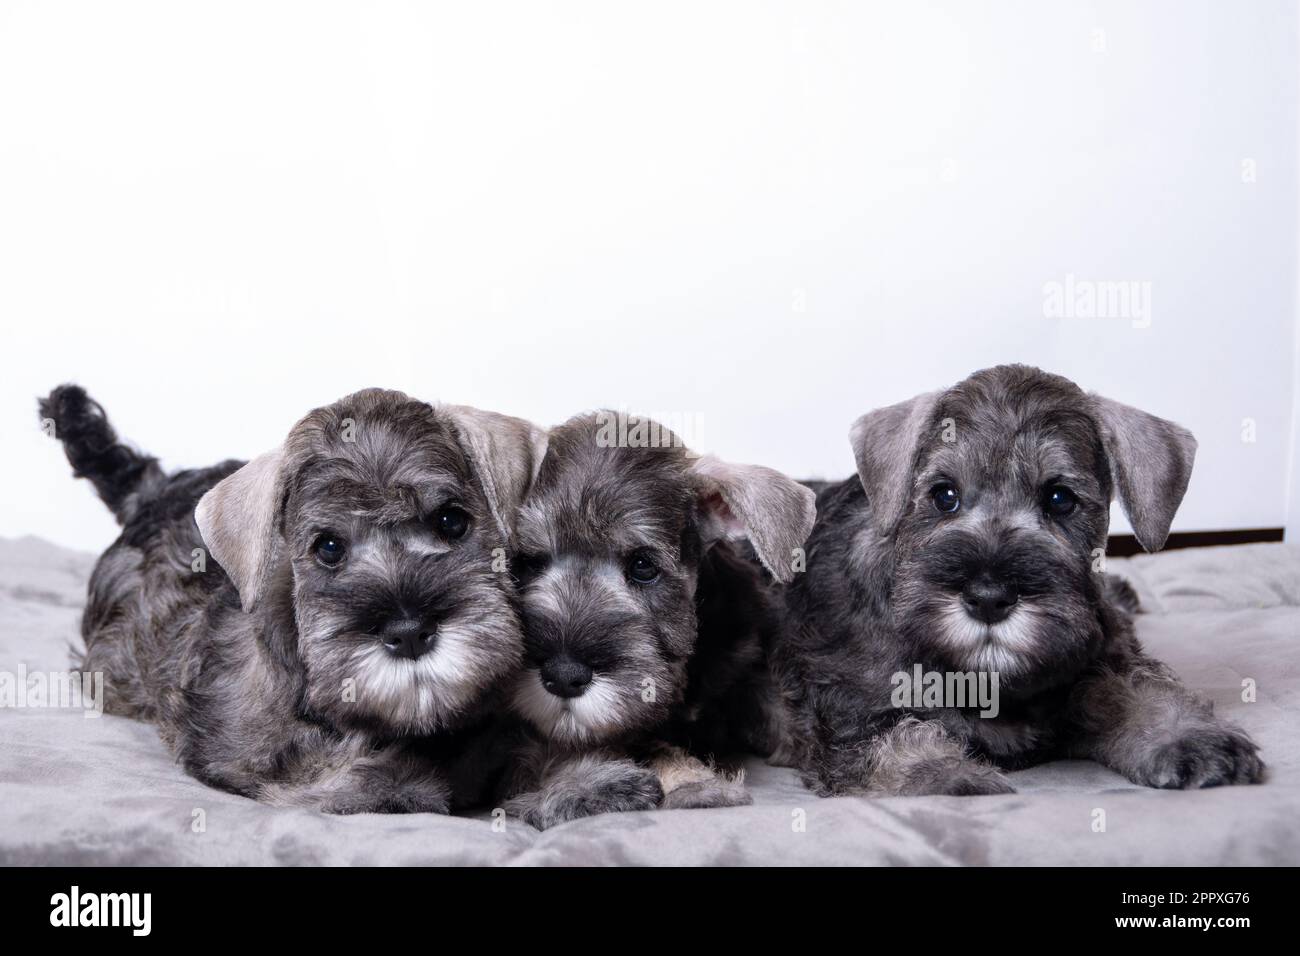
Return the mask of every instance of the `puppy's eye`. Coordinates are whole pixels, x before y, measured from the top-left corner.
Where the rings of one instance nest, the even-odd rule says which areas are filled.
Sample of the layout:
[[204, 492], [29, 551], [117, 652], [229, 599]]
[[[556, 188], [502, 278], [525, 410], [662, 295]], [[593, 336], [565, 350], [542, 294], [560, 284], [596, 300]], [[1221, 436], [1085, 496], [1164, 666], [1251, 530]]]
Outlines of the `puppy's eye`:
[[937, 510], [943, 513], [954, 513], [960, 509], [960, 495], [955, 485], [950, 482], [940, 482], [933, 487], [930, 492], [932, 500]]
[[313, 546], [316, 557], [323, 564], [329, 567], [335, 567], [342, 562], [346, 554], [346, 545], [342, 538], [332, 533], [326, 532], [317, 536]]
[[469, 515], [463, 510], [455, 506], [446, 506], [438, 511], [434, 518], [434, 525], [439, 534], [448, 540], [456, 540], [464, 536], [468, 529], [470, 522]]
[[1063, 517], [1071, 513], [1076, 507], [1077, 499], [1070, 489], [1062, 485], [1052, 485], [1045, 490], [1045, 510], [1054, 517]]
[[630, 579], [639, 584], [649, 584], [656, 580], [660, 573], [658, 568], [650, 559], [643, 555], [634, 555], [628, 563], [627, 572]]

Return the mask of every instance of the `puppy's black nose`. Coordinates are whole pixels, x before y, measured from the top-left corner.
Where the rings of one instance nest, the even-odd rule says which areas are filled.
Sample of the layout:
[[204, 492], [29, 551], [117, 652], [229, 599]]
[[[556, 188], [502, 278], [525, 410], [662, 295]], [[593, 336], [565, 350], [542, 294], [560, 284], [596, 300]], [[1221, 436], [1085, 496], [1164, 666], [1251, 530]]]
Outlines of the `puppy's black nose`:
[[544, 662], [539, 670], [543, 685], [550, 693], [563, 698], [574, 698], [582, 695], [590, 684], [593, 676], [591, 668], [567, 655], [557, 655]]
[[979, 576], [967, 583], [962, 593], [962, 602], [970, 615], [987, 624], [994, 624], [1007, 618], [1018, 600], [1018, 588], [1014, 582], [1000, 580], [987, 576]]
[[434, 646], [434, 629], [416, 619], [408, 617], [398, 617], [390, 620], [380, 629], [378, 636], [389, 653], [396, 657], [416, 660]]

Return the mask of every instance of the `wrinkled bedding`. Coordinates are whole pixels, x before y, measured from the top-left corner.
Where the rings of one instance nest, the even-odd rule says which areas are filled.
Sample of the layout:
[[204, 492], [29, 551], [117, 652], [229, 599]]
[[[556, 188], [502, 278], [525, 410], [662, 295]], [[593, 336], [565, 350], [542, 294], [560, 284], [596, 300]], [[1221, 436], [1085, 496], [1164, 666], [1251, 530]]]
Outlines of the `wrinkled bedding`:
[[[1085, 864], [1089, 865], [1300, 864], [1300, 548], [1271, 544], [1185, 550], [1110, 562], [1137, 587], [1146, 611], [1138, 623], [1143, 642], [1259, 741], [1271, 775], [1265, 785], [1182, 792], [1144, 790], [1091, 762], [1057, 762], [1013, 774], [1015, 795], [963, 798], [819, 799], [803, 789], [793, 771], [752, 760], [746, 768], [755, 803], [741, 808], [606, 815], [539, 832], [514, 819], [496, 828], [488, 816], [452, 818], [427, 815], [331, 817], [304, 810], [272, 808], [204, 787], [178, 770], [150, 726], [111, 716], [88, 718], [76, 710], [0, 707], [0, 863], [59, 865], [150, 864]], [[67, 666], [94, 557], [26, 538], [0, 542], [0, 673], [53, 671]], [[1257, 700], [1242, 702], [1242, 681], [1256, 681]]]

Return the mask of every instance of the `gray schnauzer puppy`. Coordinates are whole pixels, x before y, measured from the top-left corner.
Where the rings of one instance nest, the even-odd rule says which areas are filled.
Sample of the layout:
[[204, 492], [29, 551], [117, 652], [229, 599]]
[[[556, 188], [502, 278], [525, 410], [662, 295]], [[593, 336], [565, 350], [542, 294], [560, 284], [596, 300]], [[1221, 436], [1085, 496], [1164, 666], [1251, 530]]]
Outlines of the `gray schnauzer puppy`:
[[[53, 421], [76, 475], [88, 478], [122, 525], [121, 537], [102, 555], [92, 576], [82, 630], [86, 646], [83, 668], [105, 673], [108, 711], [153, 722], [186, 770], [209, 785], [277, 804], [308, 806], [335, 813], [435, 811], [478, 800], [492, 756], [493, 690], [522, 660], [522, 636], [506, 562], [510, 523], [531, 479], [537, 431], [518, 419], [456, 406], [431, 406], [394, 391], [365, 390], [312, 412], [296, 424], [280, 447], [250, 462], [165, 474], [156, 461], [121, 444], [99, 406], [76, 386], [62, 386], [41, 402], [41, 415]], [[220, 567], [206, 565], [205, 544]]]
[[[1190, 477], [1196, 445], [1191, 433], [1170, 422], [1081, 390], [1066, 379], [1020, 365], [981, 370], [954, 387], [869, 413], [850, 431], [858, 475], [820, 491], [807, 571], [787, 591], [789, 623], [774, 660], [791, 718], [781, 754], [803, 769], [805, 781], [819, 793], [978, 794], [1013, 790], [997, 768], [1014, 768], [1057, 757], [1093, 758], [1141, 785], [1188, 788], [1259, 781], [1264, 767], [1246, 733], [1213, 715], [1210, 704], [1183, 687], [1167, 667], [1145, 655], [1136, 637], [1125, 592], [1100, 572], [1112, 497], [1117, 494], [1140, 544], [1150, 552], [1162, 547]], [[944, 674], [997, 673], [1000, 700], [996, 716], [983, 717], [973, 701], [896, 707], [897, 676], [916, 667]]]
[[511, 694], [514, 709], [532, 726], [507, 809], [539, 828], [600, 812], [744, 804], [750, 799], [740, 779], [717, 770], [712, 760], [746, 750], [770, 751], [775, 733], [766, 652], [780, 625], [779, 606], [757, 563], [735, 551], [726, 539], [746, 537], [762, 565], [779, 581], [789, 581], [815, 517], [812, 491], [768, 468], [732, 464], [690, 454], [672, 432], [649, 420], [603, 411], [575, 418], [550, 432], [547, 453], [518, 519], [515, 565], [525, 629], [526, 664]]

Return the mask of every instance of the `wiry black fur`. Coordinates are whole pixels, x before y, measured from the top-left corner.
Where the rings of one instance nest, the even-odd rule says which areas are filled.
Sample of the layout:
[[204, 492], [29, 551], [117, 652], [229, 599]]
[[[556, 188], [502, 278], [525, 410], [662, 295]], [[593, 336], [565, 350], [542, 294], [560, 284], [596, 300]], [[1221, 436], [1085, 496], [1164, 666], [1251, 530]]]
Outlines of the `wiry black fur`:
[[675, 713], [662, 735], [690, 752], [723, 761], [744, 753], [770, 755], [778, 744], [780, 713], [771, 706], [773, 686], [767, 662], [781, 629], [782, 611], [778, 595], [754, 558], [745, 556], [748, 546], [723, 542], [712, 547], [700, 562], [696, 600], [699, 639], [688, 665], [684, 705]]
[[1107, 574], [1104, 584], [1104, 598], [1115, 607], [1130, 614], [1136, 614], [1141, 612], [1140, 601], [1136, 591], [1130, 583], [1117, 575]]

